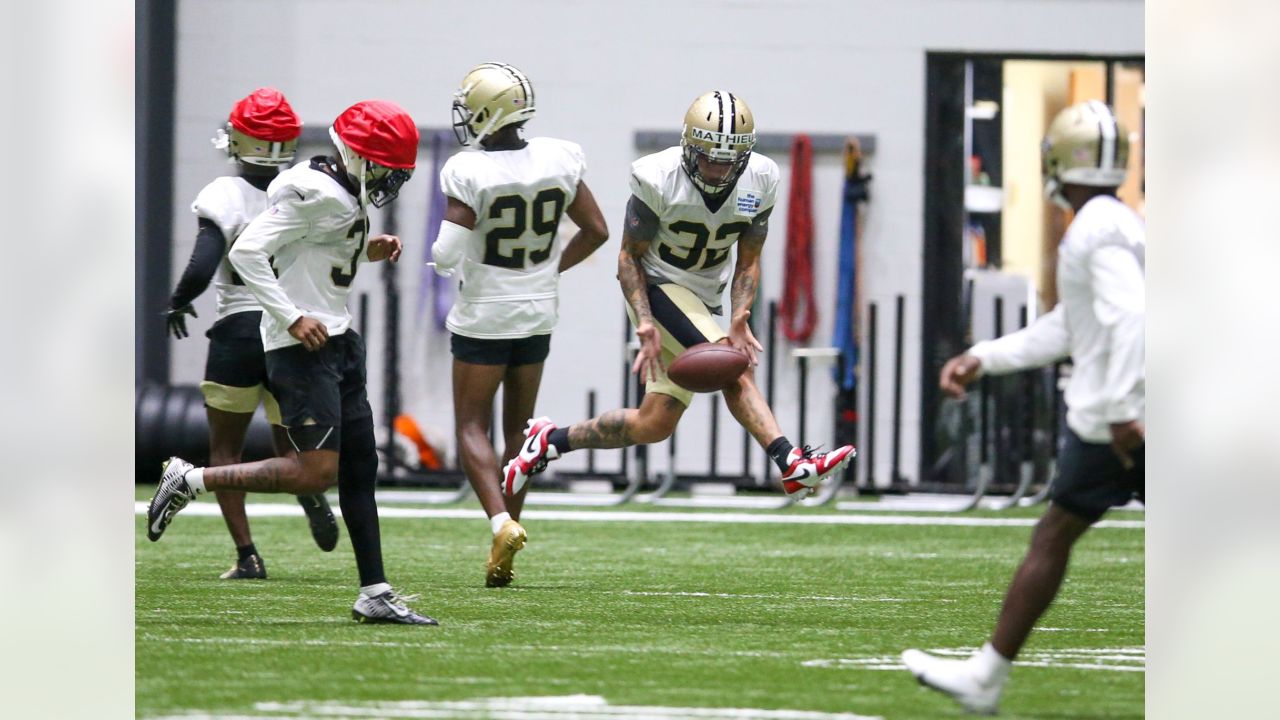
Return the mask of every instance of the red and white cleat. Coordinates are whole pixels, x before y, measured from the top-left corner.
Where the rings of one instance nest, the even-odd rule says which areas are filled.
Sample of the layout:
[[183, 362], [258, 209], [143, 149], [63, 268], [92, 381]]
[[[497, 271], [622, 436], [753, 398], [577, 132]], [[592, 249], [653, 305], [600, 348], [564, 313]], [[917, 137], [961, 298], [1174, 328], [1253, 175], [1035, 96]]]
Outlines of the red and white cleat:
[[847, 445], [822, 454], [816, 454], [816, 450], [807, 445], [802, 448], [794, 448], [788, 456], [788, 468], [781, 478], [783, 487], [788, 496], [804, 499], [813, 493], [817, 484], [830, 475], [844, 468], [857, 454], [853, 446]]
[[544, 471], [548, 462], [559, 457], [559, 453], [548, 441], [549, 434], [558, 427], [547, 416], [529, 420], [524, 442], [518, 454], [503, 467], [502, 489], [505, 496], [513, 496], [521, 491], [531, 476]]

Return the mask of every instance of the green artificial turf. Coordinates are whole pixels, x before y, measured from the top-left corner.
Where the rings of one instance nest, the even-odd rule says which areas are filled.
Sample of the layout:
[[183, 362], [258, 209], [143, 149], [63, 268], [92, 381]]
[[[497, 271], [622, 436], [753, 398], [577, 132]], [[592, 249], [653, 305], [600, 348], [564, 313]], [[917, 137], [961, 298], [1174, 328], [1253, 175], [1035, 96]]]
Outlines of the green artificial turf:
[[[528, 520], [529, 546], [517, 556], [515, 584], [506, 589], [485, 589], [483, 566], [490, 538], [487, 523], [477, 519], [382, 519], [384, 555], [391, 583], [422, 598], [413, 607], [440, 620], [440, 628], [358, 625], [349, 618], [358, 585], [346, 532], [334, 553], [320, 553], [311, 542], [303, 517], [253, 517], [253, 535], [269, 569], [267, 581], [219, 581], [235, 554], [221, 518], [182, 513], [157, 544], [146, 541], [144, 518], [136, 518], [136, 705], [138, 716], [263, 717], [535, 717], [475, 709], [497, 697], [600, 695], [610, 706], [785, 709], [899, 718], [959, 717], [964, 714], [948, 699], [919, 687], [907, 671], [872, 668], [894, 662], [903, 648], [970, 649], [987, 639], [1006, 586], [1031, 534], [1028, 527], [873, 526]], [[1004, 695], [1002, 716], [1032, 718], [1137, 718], [1143, 715], [1144, 672], [1066, 667], [1070, 664], [1144, 666], [1143, 529], [1099, 528], [1080, 541], [1064, 589], [1029, 643]], [[438, 705], [445, 701], [477, 701], [481, 705]]]

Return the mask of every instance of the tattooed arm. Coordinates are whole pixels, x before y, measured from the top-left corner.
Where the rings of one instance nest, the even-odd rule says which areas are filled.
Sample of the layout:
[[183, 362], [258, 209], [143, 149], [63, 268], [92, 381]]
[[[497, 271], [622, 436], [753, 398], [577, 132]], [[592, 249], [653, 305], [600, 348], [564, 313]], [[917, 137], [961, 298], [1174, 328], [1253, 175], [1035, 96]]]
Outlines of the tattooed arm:
[[748, 355], [753, 366], [757, 364], [757, 351], [763, 351], [763, 347], [754, 336], [748, 322], [760, 279], [760, 257], [767, 232], [768, 214], [766, 210], [737, 243], [736, 263], [731, 288], [731, 320], [729, 337], [731, 345]]
[[660, 334], [654, 322], [647, 295], [648, 289], [647, 277], [640, 260], [648, 250], [657, 230], [657, 218], [653, 211], [633, 195], [628, 203], [627, 212], [618, 264], [618, 277], [624, 296], [634, 312], [637, 320], [636, 333], [642, 343], [631, 372], [638, 374], [643, 383], [655, 378], [657, 371], [662, 368]]

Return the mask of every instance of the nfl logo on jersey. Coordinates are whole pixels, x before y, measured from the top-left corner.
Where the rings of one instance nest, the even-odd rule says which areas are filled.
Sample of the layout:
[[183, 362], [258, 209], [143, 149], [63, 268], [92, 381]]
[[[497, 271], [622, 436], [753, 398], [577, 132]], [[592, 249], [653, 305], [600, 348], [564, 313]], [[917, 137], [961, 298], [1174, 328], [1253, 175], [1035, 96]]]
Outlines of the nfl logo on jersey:
[[762, 198], [754, 192], [744, 191], [739, 194], [737, 198], [736, 207], [737, 214], [741, 215], [752, 216], [756, 215], [759, 210], [762, 203]]

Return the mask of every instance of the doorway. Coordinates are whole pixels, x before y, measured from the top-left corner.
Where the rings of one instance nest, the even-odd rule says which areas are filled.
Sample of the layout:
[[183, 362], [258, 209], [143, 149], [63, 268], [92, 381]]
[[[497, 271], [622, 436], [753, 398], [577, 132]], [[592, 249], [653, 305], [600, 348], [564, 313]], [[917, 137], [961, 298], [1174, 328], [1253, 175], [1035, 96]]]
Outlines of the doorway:
[[1049, 123], [1060, 109], [1092, 98], [1111, 104], [1130, 137], [1129, 174], [1117, 195], [1141, 214], [1144, 210], [1144, 59], [1140, 56], [1047, 56], [950, 53], [928, 53], [926, 79], [925, 223], [923, 284], [920, 490], [962, 489], [970, 476], [973, 459], [966, 457], [967, 439], [959, 436], [956, 423], [950, 421], [936, 380], [945, 361], [974, 343], [973, 318], [966, 291], [974, 274], [1011, 278], [1031, 288], [1030, 319], [1049, 310], [1057, 303], [1055, 288], [1056, 248], [1071, 218], [1043, 197], [1040, 169], [1040, 144]]

